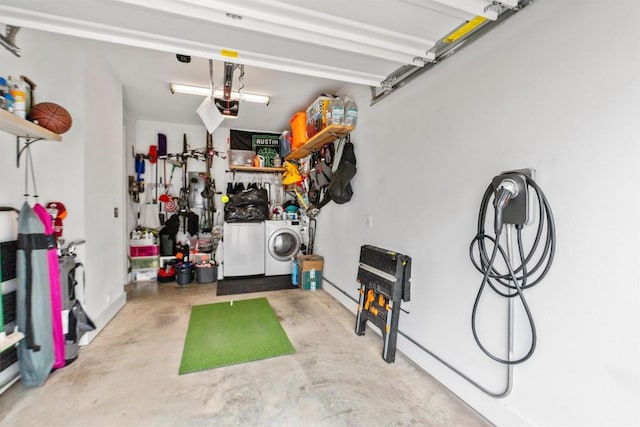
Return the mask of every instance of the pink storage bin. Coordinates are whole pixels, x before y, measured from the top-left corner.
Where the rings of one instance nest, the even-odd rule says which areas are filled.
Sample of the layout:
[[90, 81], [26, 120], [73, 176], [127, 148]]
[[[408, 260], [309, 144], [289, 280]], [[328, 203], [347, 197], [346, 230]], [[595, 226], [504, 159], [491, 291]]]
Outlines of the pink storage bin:
[[150, 245], [148, 246], [130, 246], [130, 257], [140, 257], [159, 256], [159, 245]]

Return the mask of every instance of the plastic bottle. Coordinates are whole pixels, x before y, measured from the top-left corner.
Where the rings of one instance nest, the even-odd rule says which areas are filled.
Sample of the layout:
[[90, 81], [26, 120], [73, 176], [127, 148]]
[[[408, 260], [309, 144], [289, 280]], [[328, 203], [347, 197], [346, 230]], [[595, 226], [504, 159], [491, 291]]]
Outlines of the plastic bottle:
[[6, 93], [5, 96], [6, 106], [6, 110], [12, 113], [14, 112], [14, 99], [11, 93]]
[[292, 285], [294, 286], [298, 286], [299, 282], [298, 275], [299, 272], [297, 263], [296, 259], [293, 259], [292, 266]]
[[20, 76], [20, 81], [23, 89], [25, 93], [25, 102], [26, 106], [25, 108], [27, 119], [30, 115], [33, 104], [33, 91], [32, 82], [27, 78], [23, 76]]
[[331, 120], [330, 124], [340, 125], [344, 124], [344, 102], [340, 97], [337, 97], [331, 102], [330, 109]]
[[344, 124], [347, 126], [351, 126], [355, 127], [357, 125], [358, 115], [358, 110], [357, 105], [354, 100], [350, 97], [346, 97], [344, 103]]
[[0, 108], [6, 110], [8, 110], [6, 96], [8, 92], [8, 87], [6, 79], [2, 77], [0, 77]]
[[22, 119], [26, 119], [26, 93], [24, 89], [24, 82], [18, 79], [16, 79], [10, 76], [9, 79], [9, 88], [10, 92], [14, 99], [14, 114]]

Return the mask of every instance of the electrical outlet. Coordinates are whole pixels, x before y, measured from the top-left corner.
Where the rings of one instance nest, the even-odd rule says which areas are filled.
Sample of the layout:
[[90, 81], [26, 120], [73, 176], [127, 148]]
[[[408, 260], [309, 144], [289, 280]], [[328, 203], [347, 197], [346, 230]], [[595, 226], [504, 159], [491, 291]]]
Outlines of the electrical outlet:
[[518, 187], [518, 195], [510, 200], [503, 210], [503, 221], [505, 224], [524, 225], [528, 224], [532, 220], [531, 207], [527, 178], [533, 179], [534, 169], [517, 169], [519, 170], [507, 171], [493, 178], [492, 183], [495, 192], [504, 180], [510, 180], [516, 183]]

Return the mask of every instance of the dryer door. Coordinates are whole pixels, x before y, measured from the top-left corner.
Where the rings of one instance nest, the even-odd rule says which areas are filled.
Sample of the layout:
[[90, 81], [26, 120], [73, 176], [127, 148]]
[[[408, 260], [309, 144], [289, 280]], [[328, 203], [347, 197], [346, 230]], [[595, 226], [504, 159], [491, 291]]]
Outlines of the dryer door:
[[278, 261], [289, 261], [298, 254], [301, 243], [300, 235], [293, 230], [285, 228], [279, 229], [272, 233], [267, 244], [267, 248], [271, 256]]

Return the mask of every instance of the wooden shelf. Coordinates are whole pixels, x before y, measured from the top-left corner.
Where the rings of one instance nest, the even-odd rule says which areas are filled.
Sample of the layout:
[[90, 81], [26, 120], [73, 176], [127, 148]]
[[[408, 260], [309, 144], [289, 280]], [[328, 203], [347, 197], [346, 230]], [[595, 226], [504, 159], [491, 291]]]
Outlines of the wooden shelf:
[[283, 173], [286, 169], [282, 167], [257, 167], [249, 166], [235, 165], [231, 165], [230, 168], [231, 171], [242, 172], [260, 172], [279, 173]]
[[57, 141], [61, 141], [62, 140], [61, 136], [33, 123], [27, 120], [21, 118], [5, 110], [0, 109], [0, 130], [1, 130], [14, 135], [30, 139], [45, 139]]
[[338, 138], [351, 132], [355, 128], [354, 126], [336, 125], [329, 125], [312, 137], [302, 146], [285, 157], [285, 160], [291, 160], [303, 158], [319, 150], [324, 145], [332, 142]]
[[4, 337], [0, 337], [0, 353], [10, 348], [16, 344], [24, 338], [24, 334], [20, 332], [16, 331], [11, 334]]

